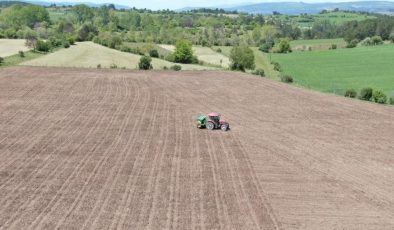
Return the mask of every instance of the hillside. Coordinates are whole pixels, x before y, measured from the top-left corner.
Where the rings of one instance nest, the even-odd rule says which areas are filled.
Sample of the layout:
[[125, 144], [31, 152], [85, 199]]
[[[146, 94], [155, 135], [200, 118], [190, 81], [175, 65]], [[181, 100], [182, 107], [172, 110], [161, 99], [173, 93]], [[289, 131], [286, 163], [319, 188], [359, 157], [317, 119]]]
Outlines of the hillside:
[[[235, 11], [257, 14], [264, 14], [266, 15], [271, 14], [275, 11], [283, 14], [292, 15], [305, 14], [303, 13], [312, 14], [316, 14], [324, 10], [332, 10], [337, 8], [341, 10], [354, 11], [358, 11], [374, 13], [390, 14], [394, 14], [394, 2], [384, 1], [361, 1], [357, 2], [323, 3], [315, 3], [293, 2], [270, 2], [254, 4], [247, 4], [229, 7], [225, 6], [217, 6], [217, 8], [222, 8], [229, 11]], [[185, 8], [190, 10], [193, 8]]]

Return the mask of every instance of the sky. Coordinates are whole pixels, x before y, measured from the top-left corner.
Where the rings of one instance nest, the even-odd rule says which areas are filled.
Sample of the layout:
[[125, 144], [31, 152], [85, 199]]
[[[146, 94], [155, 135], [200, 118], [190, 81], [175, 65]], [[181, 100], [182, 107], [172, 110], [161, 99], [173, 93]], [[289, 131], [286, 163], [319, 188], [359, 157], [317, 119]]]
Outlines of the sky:
[[342, 2], [357, 1], [355, 0], [276, 0], [266, 0], [268, 1], [260, 0], [214, 0], [216, 1], [208, 0], [43, 0], [50, 2], [81, 2], [104, 3], [113, 3], [133, 7], [139, 8], [158, 9], [179, 9], [185, 7], [210, 7], [231, 5], [242, 5], [250, 3], [273, 2], [291, 2], [289, 1], [298, 2], [306, 2], [310, 3], [327, 2]]

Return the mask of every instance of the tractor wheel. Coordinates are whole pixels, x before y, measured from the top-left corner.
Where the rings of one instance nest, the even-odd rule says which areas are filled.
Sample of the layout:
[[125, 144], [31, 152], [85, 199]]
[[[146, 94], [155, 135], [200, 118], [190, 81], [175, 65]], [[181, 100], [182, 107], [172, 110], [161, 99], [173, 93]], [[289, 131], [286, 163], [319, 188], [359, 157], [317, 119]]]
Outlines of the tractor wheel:
[[222, 131], [228, 131], [228, 125], [222, 125], [221, 128]]
[[211, 122], [209, 122], [209, 124], [208, 122], [206, 126], [208, 130], [213, 130], [214, 128], [214, 124]]

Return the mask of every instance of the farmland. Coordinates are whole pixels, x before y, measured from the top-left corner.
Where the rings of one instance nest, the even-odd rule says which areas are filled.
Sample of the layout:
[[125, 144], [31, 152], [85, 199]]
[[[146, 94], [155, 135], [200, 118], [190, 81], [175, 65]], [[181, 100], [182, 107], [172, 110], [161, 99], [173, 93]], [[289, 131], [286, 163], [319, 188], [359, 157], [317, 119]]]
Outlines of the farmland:
[[25, 46], [25, 40], [23, 39], [0, 39], [0, 57], [6, 57], [18, 54], [19, 51], [28, 51], [29, 49], [29, 48]]
[[370, 87], [384, 91], [389, 95], [394, 95], [394, 65], [391, 63], [394, 58], [394, 45], [384, 45], [372, 47], [361, 47], [353, 49], [345, 49], [326, 51], [300, 52], [295, 52], [291, 54], [272, 54], [272, 60], [279, 62], [283, 69], [284, 73], [294, 76], [296, 83], [305, 87], [325, 92], [330, 92], [342, 95], [346, 89], [354, 89], [359, 90], [365, 87]]
[[[119, 68], [137, 69], [138, 65], [141, 56], [129, 53], [122, 52], [95, 44], [91, 42], [83, 42], [71, 47], [68, 49], [64, 49], [27, 62], [21, 63], [21, 65], [34, 66], [64, 67], [72, 67], [95, 68], [99, 65], [103, 68], [109, 68], [115, 65]], [[154, 69], [162, 69], [164, 66], [169, 67], [175, 64], [173, 63], [155, 58], [151, 61]], [[188, 65], [182, 64], [182, 70], [196, 70], [215, 69], [215, 68], [197, 65]]]
[[[79, 229], [346, 229], [394, 229], [394, 195], [394, 161], [392, 139], [394, 132], [394, 108], [387, 107], [310, 91], [261, 78], [233, 72], [141, 72], [125, 70], [71, 69], [31, 67], [15, 67], [0, 70], [0, 206], [0, 229], [54, 229], [58, 228]], [[196, 116], [213, 110], [221, 112], [232, 128], [230, 132], [199, 130], [195, 128], [194, 120]]]

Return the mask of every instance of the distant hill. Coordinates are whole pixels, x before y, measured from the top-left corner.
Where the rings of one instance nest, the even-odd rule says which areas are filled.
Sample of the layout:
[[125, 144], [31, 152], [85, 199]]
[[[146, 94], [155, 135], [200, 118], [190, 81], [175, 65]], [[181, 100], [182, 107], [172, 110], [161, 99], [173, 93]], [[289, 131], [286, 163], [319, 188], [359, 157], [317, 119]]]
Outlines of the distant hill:
[[[58, 6], [67, 6], [71, 5], [72, 6], [80, 4], [84, 4], [91, 7], [99, 7], [103, 5], [107, 5], [112, 3], [108, 3], [98, 4], [90, 2], [56, 2], [55, 4]], [[45, 6], [49, 6], [53, 4], [54, 4], [54, 2], [48, 1], [43, 1], [27, 0], [23, 0], [23, 2], [29, 3], [37, 5]], [[114, 4], [116, 9], [129, 9], [132, 7], [122, 5]]]
[[[303, 13], [312, 14], [316, 14], [324, 10], [332, 10], [337, 8], [341, 10], [356, 11], [368, 12], [373, 13], [390, 14], [394, 14], [394, 2], [384, 1], [361, 1], [357, 2], [321, 3], [288, 2], [272, 2], [253, 4], [247, 4], [236, 6], [230, 7], [226, 6], [222, 6], [212, 7], [213, 8], [220, 8], [224, 9], [228, 11], [234, 11], [257, 14], [264, 14], [266, 15], [271, 14], [275, 11], [282, 14], [293, 15], [298, 15]], [[184, 11], [194, 9], [188, 6], [188, 8], [180, 9]]]
[[29, 3], [18, 1], [0, 1], [0, 8], [4, 7], [8, 7], [12, 5], [18, 4], [19, 5], [25, 5], [29, 4]]

